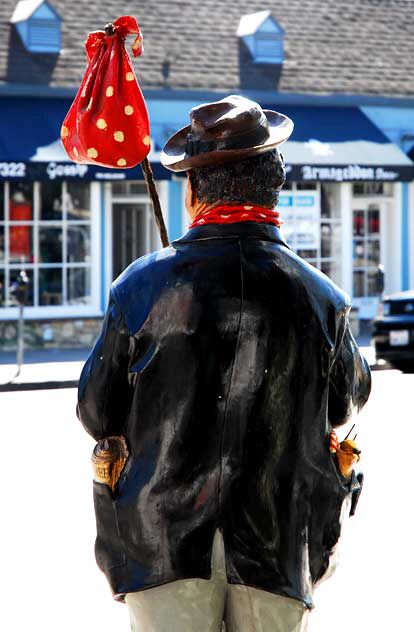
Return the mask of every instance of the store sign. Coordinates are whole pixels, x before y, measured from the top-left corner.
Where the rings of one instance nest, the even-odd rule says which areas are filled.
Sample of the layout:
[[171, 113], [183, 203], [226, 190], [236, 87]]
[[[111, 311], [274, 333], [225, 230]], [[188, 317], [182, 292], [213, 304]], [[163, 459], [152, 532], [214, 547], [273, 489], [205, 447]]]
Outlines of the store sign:
[[287, 175], [289, 180], [298, 181], [332, 181], [336, 182], [375, 181], [388, 181], [392, 182], [397, 181], [412, 181], [414, 178], [414, 166], [367, 166], [355, 164], [349, 165], [287, 165]]
[[[53, 161], [47, 162], [31, 162], [0, 162], [0, 180], [52, 181], [58, 180], [107, 181], [132, 180], [144, 180], [142, 171], [139, 165], [130, 169], [121, 170], [119, 169], [110, 169], [93, 165], [57, 162]], [[154, 177], [165, 180], [171, 178], [171, 172], [165, 169], [158, 163], [152, 163]]]
[[47, 163], [46, 171], [48, 176], [50, 180], [61, 179], [84, 179], [89, 169], [88, 165], [78, 164], [64, 164], [53, 162]]
[[[88, 165], [66, 162], [4, 161], [0, 163], [0, 180], [15, 180], [44, 181], [63, 180], [104, 181], [135, 180], [143, 180], [143, 174], [139, 165], [130, 169], [111, 169], [94, 165]], [[408, 182], [414, 180], [414, 166], [387, 166], [339, 165], [298, 165], [286, 164], [286, 175], [288, 180], [300, 182], [311, 181], [333, 181], [337, 182], [356, 181], [404, 181]], [[164, 180], [171, 179], [171, 172], [163, 167], [160, 163], [154, 161], [152, 164], [155, 177]]]
[[0, 162], [0, 179], [12, 179], [16, 178], [25, 179], [27, 170], [26, 165], [24, 162]]
[[318, 249], [320, 238], [320, 210], [319, 193], [293, 194], [286, 192], [280, 192], [278, 207], [283, 221], [283, 233], [286, 240], [294, 249], [313, 250]]

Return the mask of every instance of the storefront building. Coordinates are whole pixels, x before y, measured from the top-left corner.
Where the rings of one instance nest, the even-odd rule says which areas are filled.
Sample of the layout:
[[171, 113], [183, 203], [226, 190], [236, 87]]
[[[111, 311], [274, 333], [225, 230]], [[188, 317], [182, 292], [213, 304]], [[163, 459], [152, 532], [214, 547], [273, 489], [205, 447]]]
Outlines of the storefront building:
[[[27, 345], [31, 347], [48, 346], [84, 347], [92, 344], [99, 330], [111, 281], [134, 259], [160, 246], [146, 189], [140, 168], [126, 171], [101, 169], [69, 163], [58, 140], [61, 112], [69, 103], [50, 102], [43, 127], [41, 118], [28, 134], [20, 136], [20, 148], [14, 146], [9, 154], [0, 156], [0, 336], [2, 349], [11, 349], [15, 347], [17, 309], [10, 289], [21, 269], [26, 272], [30, 282], [25, 311]], [[2, 99], [0, 105], [4, 109], [3, 128], [13, 127], [13, 118], [20, 116], [21, 99], [16, 103]], [[22, 108], [32, 122], [36, 120], [28, 102]], [[160, 197], [163, 201], [168, 182], [160, 181], [159, 186]], [[45, 147], [40, 147], [37, 141], [49, 138], [54, 140]], [[160, 169], [155, 163], [154, 172], [156, 178]]]
[[[4, 143], [0, 164], [0, 302], [3, 348], [12, 348], [15, 342], [17, 312], [8, 289], [23, 268], [31, 281], [25, 314], [28, 324], [28, 344], [34, 346], [82, 346], [91, 344], [99, 329], [111, 281], [134, 259], [159, 247], [159, 240], [141, 169], [113, 170], [69, 163], [57, 137], [69, 100], [65, 99], [31, 102], [4, 98], [0, 102], [3, 131], [15, 127], [24, 115], [32, 123], [8, 150]], [[412, 193], [413, 167], [407, 156], [384, 136], [358, 108], [295, 106], [287, 104], [282, 109], [296, 122], [292, 138], [280, 148], [286, 162], [287, 182], [280, 195], [279, 207], [284, 223], [282, 231], [290, 246], [301, 256], [320, 269], [350, 294], [360, 319], [373, 319], [381, 292], [378, 284], [378, 265], [385, 266], [385, 292], [399, 291], [412, 282], [410, 263], [413, 243], [408, 229], [413, 223]], [[159, 164], [159, 149], [164, 141], [156, 113], [173, 114], [168, 127], [184, 125], [192, 102], [185, 101], [177, 105], [155, 103], [151, 119], [154, 123], [151, 158], [170, 238], [177, 238], [186, 230], [187, 222], [184, 206], [185, 178], [167, 171]]]
[[[220, 99], [230, 93], [244, 94], [268, 108], [285, 112], [296, 123], [291, 139], [280, 148], [286, 163], [287, 181], [280, 195], [279, 207], [284, 224], [282, 231], [291, 248], [349, 292], [359, 320], [368, 321], [375, 316], [381, 292], [377, 267], [384, 266], [386, 294], [414, 287], [414, 170], [407, 153], [414, 141], [414, 94], [393, 98], [391, 83], [386, 96], [367, 96], [357, 82], [347, 84], [342, 64], [337, 65], [349, 94], [328, 94], [330, 85], [321, 69], [317, 83], [311, 83], [311, 63], [300, 77], [293, 63], [305, 63], [306, 50], [298, 48], [294, 62], [285, 60], [284, 51], [303, 11], [288, 15], [295, 3], [266, 11], [255, 1], [256, 14], [225, 16], [220, 37], [206, 25], [199, 37], [213, 38], [218, 51], [226, 34], [232, 37], [224, 55], [208, 58], [214, 46], [205, 49], [204, 59], [150, 54], [136, 62], [151, 121], [151, 159], [170, 239], [178, 238], [188, 226], [184, 205], [185, 176], [166, 171], [159, 163], [159, 151], [170, 134], [188, 123], [188, 111], [198, 103]], [[24, 29], [9, 22], [15, 6], [25, 4], [8, 0], [0, 11], [10, 35], [0, 46], [8, 48], [8, 66], [3, 72], [0, 66], [0, 349], [15, 349], [17, 310], [9, 290], [20, 270], [25, 270], [31, 282], [25, 312], [28, 347], [84, 347], [92, 344], [100, 328], [111, 282], [134, 259], [161, 246], [140, 166], [127, 171], [69, 163], [60, 141], [60, 127], [84, 72], [81, 45], [72, 43], [71, 27], [90, 29], [89, 21], [60, 0], [33, 0], [26, 21], [43, 19], [62, 36], [46, 56], [23, 47]], [[171, 42], [157, 21], [146, 25], [142, 22], [147, 51], [155, 51], [156, 42]], [[319, 30], [323, 25], [323, 3], [313, 0], [312, 15], [320, 14]], [[307, 33], [304, 20], [302, 36], [311, 42], [317, 31]], [[46, 31], [36, 31], [37, 46]], [[194, 2], [186, 21], [196, 15]], [[193, 72], [195, 65], [202, 63], [203, 71]], [[161, 10], [174, 11], [173, 2]]]

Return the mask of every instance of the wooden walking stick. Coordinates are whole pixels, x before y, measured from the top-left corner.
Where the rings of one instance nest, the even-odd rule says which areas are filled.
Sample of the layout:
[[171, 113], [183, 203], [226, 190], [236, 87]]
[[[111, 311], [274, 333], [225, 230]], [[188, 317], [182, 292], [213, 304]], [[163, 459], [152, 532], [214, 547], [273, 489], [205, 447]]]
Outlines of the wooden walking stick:
[[147, 189], [152, 201], [156, 223], [159, 231], [163, 248], [169, 246], [169, 240], [167, 231], [162, 213], [160, 202], [154, 179], [151, 165], [147, 157], [140, 163], [143, 171]]

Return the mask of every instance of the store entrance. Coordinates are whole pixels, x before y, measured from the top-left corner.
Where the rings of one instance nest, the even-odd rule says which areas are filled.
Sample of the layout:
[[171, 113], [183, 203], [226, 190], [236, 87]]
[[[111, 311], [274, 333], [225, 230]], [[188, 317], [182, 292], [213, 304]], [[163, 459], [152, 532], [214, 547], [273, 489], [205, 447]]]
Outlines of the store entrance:
[[152, 230], [150, 213], [148, 211], [148, 204], [144, 203], [137, 203], [124, 202], [120, 203], [114, 203], [112, 208], [113, 242], [113, 278], [116, 278], [131, 262], [149, 252], [152, 244], [151, 233]]
[[352, 228], [353, 232], [352, 249], [353, 304], [359, 308], [359, 317], [363, 319], [371, 319], [375, 317], [382, 290], [380, 280], [380, 271], [379, 266], [384, 263], [384, 257], [382, 239], [382, 230], [385, 224], [386, 202], [380, 199], [362, 199], [358, 200], [354, 199], [352, 214]]

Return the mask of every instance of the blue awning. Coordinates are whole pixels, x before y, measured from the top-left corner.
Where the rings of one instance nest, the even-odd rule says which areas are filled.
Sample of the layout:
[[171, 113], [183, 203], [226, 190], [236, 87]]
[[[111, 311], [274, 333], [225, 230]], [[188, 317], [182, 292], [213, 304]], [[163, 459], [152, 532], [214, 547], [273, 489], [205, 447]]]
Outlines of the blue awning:
[[[390, 143], [389, 139], [378, 129], [358, 107], [324, 106], [282, 106], [281, 111], [293, 119], [295, 127], [291, 139], [297, 142], [305, 142], [315, 137], [323, 143], [363, 140], [379, 143]], [[267, 109], [275, 109], [274, 106]]]
[[29, 161], [35, 155], [38, 147], [47, 146], [60, 139], [60, 128], [72, 101], [66, 99], [28, 98], [5, 97], [0, 100], [0, 161]]
[[282, 107], [282, 112], [291, 117], [295, 125], [293, 133], [289, 140], [280, 148], [285, 160], [292, 179], [299, 180], [327, 180], [344, 181], [367, 180], [390, 181], [411, 181], [414, 177], [414, 165], [407, 155], [396, 145], [389, 140], [369, 119], [358, 107], [322, 106]]
[[[86, 180], [144, 180], [140, 166], [130, 169], [109, 169], [97, 166], [75, 164], [68, 159], [60, 139], [60, 131], [62, 123], [72, 103], [72, 99], [56, 98], [34, 98], [2, 97], [0, 101], [0, 179], [21, 179], [40, 180], [78, 178]], [[172, 174], [155, 160], [152, 164], [155, 177], [168, 180]]]
[[[281, 148], [287, 166], [288, 176], [295, 180], [333, 180], [337, 181], [374, 180], [409, 181], [414, 178], [413, 162], [375, 126], [358, 107], [321, 106], [288, 106], [280, 109], [294, 120], [295, 126], [292, 136]], [[91, 180], [143, 179], [140, 167], [123, 170], [74, 164], [69, 161], [60, 142], [60, 127], [71, 104], [71, 99], [59, 98], [38, 98], [2, 97], [0, 103], [0, 179], [21, 178], [32, 179], [69, 178], [73, 177]], [[158, 154], [154, 153], [152, 157], [154, 173], [158, 179], [170, 179], [171, 173], [159, 164]], [[156, 139], [159, 145], [166, 139]], [[183, 113], [183, 120], [189, 116]], [[263, 106], [271, 109], [276, 106]]]

